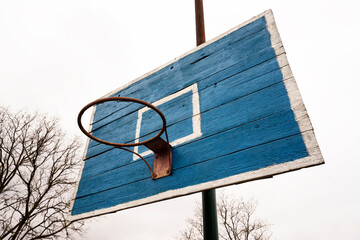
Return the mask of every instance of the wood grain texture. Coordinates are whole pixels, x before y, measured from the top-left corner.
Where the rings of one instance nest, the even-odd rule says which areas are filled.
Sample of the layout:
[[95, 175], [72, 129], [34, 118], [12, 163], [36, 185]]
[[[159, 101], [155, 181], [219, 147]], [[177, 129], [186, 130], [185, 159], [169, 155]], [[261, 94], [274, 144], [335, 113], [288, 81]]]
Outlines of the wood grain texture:
[[[171, 176], [155, 180], [151, 179], [150, 173], [143, 161], [135, 160], [132, 154], [90, 140], [84, 157], [85, 161], [73, 201], [70, 219], [77, 219], [90, 217], [217, 187], [253, 180], [323, 163], [322, 157], [314, 135], [313, 129], [293, 76], [279, 35], [271, 11], [269, 10], [245, 23], [185, 54], [107, 95], [133, 97], [157, 104], [166, 117], [170, 141], [186, 139], [173, 146], [173, 170]], [[142, 105], [130, 103], [122, 104], [111, 102], [96, 107], [91, 126], [92, 134], [107, 141], [128, 143], [149, 138], [157, 133], [162, 125], [155, 112], [144, 110]], [[146, 160], [152, 165], [153, 155], [147, 155], [146, 148], [140, 147], [134, 150], [145, 154]], [[192, 86], [197, 86], [190, 91], [183, 91]]]

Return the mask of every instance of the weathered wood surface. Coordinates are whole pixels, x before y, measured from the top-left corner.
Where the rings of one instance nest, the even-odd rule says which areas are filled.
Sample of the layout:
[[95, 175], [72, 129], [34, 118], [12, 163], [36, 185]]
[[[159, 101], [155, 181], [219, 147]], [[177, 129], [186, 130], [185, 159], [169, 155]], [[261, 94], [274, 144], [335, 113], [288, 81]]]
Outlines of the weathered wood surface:
[[[204, 190], [212, 188], [246, 181], [323, 163], [321, 155], [314, 136], [312, 127], [291, 72], [271, 11], [267, 11], [243, 25], [216, 39], [199, 47], [151, 73], [144, 76], [108, 95], [138, 98], [153, 103], [161, 100], [159, 107], [166, 117], [170, 142], [180, 139], [190, 139], [173, 146], [173, 168], [171, 176], [155, 180], [151, 179], [150, 172], [142, 161], [134, 160], [133, 154], [91, 141], [88, 146], [82, 173], [72, 208], [72, 219], [88, 217]], [[107, 141], [128, 143], [149, 138], [160, 130], [162, 123], [160, 118], [152, 111], [143, 111], [140, 104], [108, 102], [97, 106], [92, 125], [92, 134]], [[153, 155], [147, 155], [146, 148], [141, 147], [135, 150], [146, 155], [146, 160], [153, 165]], [[190, 86], [194, 86], [193, 90], [170, 99], [169, 97]], [[198, 101], [200, 114], [194, 109], [193, 101]], [[197, 134], [195, 139], [189, 138], [197, 125]], [[141, 125], [137, 124], [140, 111]]]

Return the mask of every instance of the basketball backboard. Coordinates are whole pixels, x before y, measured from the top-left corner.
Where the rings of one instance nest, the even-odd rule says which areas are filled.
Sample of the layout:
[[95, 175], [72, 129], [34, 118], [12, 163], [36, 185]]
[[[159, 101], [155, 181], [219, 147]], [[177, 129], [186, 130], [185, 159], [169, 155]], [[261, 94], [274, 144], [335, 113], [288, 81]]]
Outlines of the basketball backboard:
[[[153, 71], [106, 95], [105, 97], [115, 96], [130, 97], [143, 100], [152, 104], [160, 109], [166, 117], [169, 140], [172, 147], [172, 175], [153, 180], [146, 165], [134, 154], [90, 140], [86, 149], [82, 171], [74, 196], [70, 219], [78, 219], [90, 217], [210, 189], [267, 177], [324, 163], [308, 116], [289, 65], [271, 10], [261, 14], [216, 38], [203, 44]], [[91, 128], [92, 135], [110, 142], [135, 143], [154, 136], [161, 129], [162, 121], [156, 113], [140, 104], [130, 103], [107, 102], [97, 105], [93, 113]], [[141, 155], [151, 164], [153, 160], [152, 152], [141, 146], [136, 146], [131, 149]]]

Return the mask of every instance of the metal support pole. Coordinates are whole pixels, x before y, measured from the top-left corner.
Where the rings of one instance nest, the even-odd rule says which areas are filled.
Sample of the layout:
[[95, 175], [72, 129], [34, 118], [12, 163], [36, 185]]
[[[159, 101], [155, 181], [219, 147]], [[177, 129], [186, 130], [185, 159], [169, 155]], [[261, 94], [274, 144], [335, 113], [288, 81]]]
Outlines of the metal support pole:
[[195, 10], [196, 28], [196, 36], [197, 46], [205, 42], [206, 41], [205, 34], [204, 14], [203, 7], [203, 1], [201, 0], [195, 0]]
[[[202, 192], [202, 196], [203, 218], [203, 224], [204, 240], [218, 240], [218, 227], [217, 218], [216, 197], [216, 193], [215, 189], [210, 189], [212, 190], [207, 190]], [[196, 30], [196, 36], [197, 46], [200, 45], [206, 41], [205, 32], [204, 16], [203, 5], [203, 0], [195, 0], [195, 8]]]
[[217, 218], [216, 197], [216, 193], [215, 189], [210, 189], [212, 190], [207, 190], [202, 192], [202, 196], [203, 218], [203, 224], [204, 240], [218, 240], [218, 227]]

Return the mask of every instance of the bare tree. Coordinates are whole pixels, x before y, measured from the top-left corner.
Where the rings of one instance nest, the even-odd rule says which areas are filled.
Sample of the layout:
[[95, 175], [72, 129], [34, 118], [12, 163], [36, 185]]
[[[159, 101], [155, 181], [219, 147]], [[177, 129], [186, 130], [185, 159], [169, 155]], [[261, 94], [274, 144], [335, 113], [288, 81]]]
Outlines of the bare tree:
[[[221, 194], [217, 202], [217, 208], [219, 228], [219, 238], [226, 240], [266, 240], [270, 239], [271, 233], [269, 229], [270, 225], [263, 220], [255, 217], [254, 214], [257, 206], [257, 202], [253, 200], [246, 201], [243, 199], [239, 199], [222, 194]], [[177, 239], [182, 240], [203, 240], [203, 223], [201, 206], [197, 203], [196, 207], [194, 217], [186, 220], [188, 225], [186, 229], [182, 231]]]
[[67, 141], [64, 134], [59, 128], [58, 121], [39, 114], [30, 114], [23, 111], [13, 113], [7, 109], [0, 107], [0, 239], [9, 239], [13, 240], [24, 239], [70, 239], [82, 229], [82, 222], [66, 222], [66, 216], [69, 211], [71, 194], [74, 184], [74, 177], [79, 165], [77, 154], [80, 144], [76, 139]]

